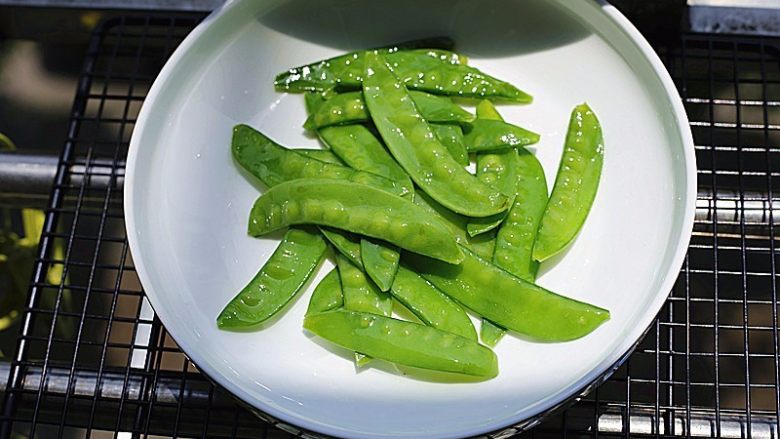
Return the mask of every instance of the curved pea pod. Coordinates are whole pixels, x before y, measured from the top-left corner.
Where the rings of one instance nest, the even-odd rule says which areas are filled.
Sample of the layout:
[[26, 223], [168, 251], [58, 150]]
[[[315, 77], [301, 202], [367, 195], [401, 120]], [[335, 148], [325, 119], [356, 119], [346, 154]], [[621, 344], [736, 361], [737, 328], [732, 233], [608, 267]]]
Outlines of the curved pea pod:
[[324, 339], [344, 348], [364, 353], [372, 357], [403, 365], [432, 370], [469, 375], [486, 378], [494, 378], [498, 373], [497, 357], [491, 350], [470, 339], [431, 327], [419, 324], [371, 314], [344, 310], [336, 310], [328, 312], [308, 315], [304, 320], [304, 328]]
[[360, 245], [363, 264], [366, 273], [374, 283], [378, 286], [381, 291], [388, 291], [391, 287], [397, 271], [400, 258], [399, 252], [386, 244], [379, 244], [367, 238], [362, 238]]
[[302, 224], [313, 224], [333, 227], [384, 240], [401, 248], [447, 262], [457, 264], [463, 259], [463, 254], [444, 224], [410, 201], [376, 188], [346, 181], [321, 179], [302, 179], [283, 183], [272, 188], [258, 198], [251, 211], [248, 231], [251, 236], [260, 236], [291, 225]]
[[372, 118], [380, 134], [391, 153], [416, 184], [438, 202], [453, 211], [473, 217], [485, 217], [508, 209], [508, 198], [478, 180], [457, 163], [433, 133], [429, 125], [420, 115], [405, 88], [401, 86], [380, 56], [376, 54], [366, 54], [366, 64], [369, 72], [364, 81], [364, 97]]
[[564, 249], [575, 237], [581, 228], [592, 206], [598, 187], [603, 164], [604, 146], [601, 126], [595, 114], [585, 103], [573, 109], [561, 161], [552, 191], [540, 223], [533, 251], [533, 258], [541, 262]]
[[414, 53], [406, 52], [398, 52], [387, 56], [388, 63], [392, 68], [394, 73], [407, 88], [437, 94], [474, 98], [483, 98], [518, 103], [529, 103], [533, 100], [532, 96], [520, 90], [511, 84], [491, 76], [475, 68], [462, 64], [443, 63], [431, 56], [420, 56]]
[[345, 164], [339, 157], [330, 150], [316, 149], [297, 149], [294, 151], [305, 156], [311, 158], [318, 160], [322, 162], [340, 165], [340, 166], [344, 166]]
[[370, 130], [362, 125], [348, 125], [337, 127], [329, 127], [318, 130], [318, 134], [325, 144], [348, 165], [354, 169], [371, 173], [393, 180], [408, 194], [413, 194], [414, 190], [412, 182], [406, 173], [388, 152], [382, 144]]
[[451, 98], [419, 91], [410, 90], [409, 94], [421, 115], [430, 123], [439, 123], [456, 124], [465, 126], [469, 126], [476, 118], [474, 115], [453, 102]]
[[507, 331], [503, 328], [494, 324], [486, 319], [482, 319], [480, 329], [480, 338], [483, 344], [489, 347], [494, 347], [502, 339], [506, 332]]
[[471, 127], [464, 136], [466, 147], [469, 152], [498, 151], [514, 148], [520, 146], [527, 146], [538, 142], [540, 137], [538, 134], [517, 126], [499, 120], [481, 119], [477, 118], [471, 125]]
[[349, 232], [327, 227], [319, 227], [320, 231], [331, 244], [335, 247], [338, 252], [349, 259], [352, 264], [363, 270], [362, 259], [360, 247], [360, 239]]
[[350, 262], [347, 258], [340, 254], [337, 254], [337, 264], [340, 276], [342, 288], [344, 304], [345, 309], [356, 311], [365, 312], [386, 316], [390, 316], [392, 312], [392, 301], [390, 295], [379, 290], [366, 276], [364, 272]]
[[462, 307], [423, 278], [410, 269], [400, 266], [390, 291], [393, 296], [420, 319], [425, 324], [444, 331], [450, 332], [475, 341], [477, 340], [477, 334], [469, 317]]
[[282, 147], [260, 132], [246, 125], [241, 124], [234, 127], [232, 142], [232, 153], [235, 160], [247, 171], [269, 187], [291, 180], [312, 177], [345, 180], [381, 188], [389, 192], [399, 195], [406, 195], [406, 190], [387, 178], [310, 158], [293, 150]]
[[484, 258], [491, 258], [493, 254], [495, 241], [495, 235], [489, 232], [472, 237], [466, 233], [466, 226], [468, 219], [438, 204], [423, 192], [418, 191], [414, 199], [414, 203], [421, 207], [429, 214], [441, 221], [459, 244], [464, 245], [479, 255]]
[[[520, 187], [520, 181], [516, 179], [521, 177], [519, 158], [513, 149], [502, 153], [477, 153], [477, 172], [479, 177], [498, 181], [497, 185], [502, 186], [502, 193], [513, 192], [511, 198], [515, 198], [516, 192]], [[480, 336], [482, 342], [489, 346], [495, 346], [505, 333], [504, 329], [492, 323], [484, 318], [481, 323]], [[483, 100], [477, 106], [476, 111], [479, 119], [504, 121], [502, 117], [492, 103], [487, 100]], [[503, 223], [508, 214], [498, 217], [492, 222], [481, 220], [473, 220], [468, 226], [470, 235], [481, 233]], [[495, 258], [500, 246], [496, 234], [496, 239], [492, 241], [494, 250], [489, 253], [476, 251], [480, 256], [486, 259], [492, 259], [495, 264]], [[502, 170], [505, 162], [511, 162], [512, 169], [510, 173], [514, 174], [515, 180], [511, 178], [501, 178], [506, 175]], [[504, 238], [515, 238], [512, 234], [505, 233]], [[524, 279], [533, 282], [534, 279], [529, 279], [519, 276]], [[506, 240], [501, 242], [506, 245]], [[512, 270], [507, 270], [516, 275]], [[517, 205], [513, 203], [513, 208]]]
[[[318, 107], [317, 111], [310, 115], [304, 124], [304, 129], [313, 130], [336, 125], [356, 124], [369, 121], [370, 117], [361, 91], [338, 94], [325, 102]], [[468, 125], [475, 119], [474, 115], [453, 103], [449, 97], [439, 96], [417, 91], [410, 91], [409, 94], [421, 115], [429, 122], [460, 124]]]
[[320, 282], [315, 288], [310, 299], [306, 315], [334, 310], [343, 307], [343, 297], [340, 276], [337, 268], [333, 268], [329, 273], [324, 276]]
[[303, 286], [321, 261], [327, 247], [326, 242], [317, 231], [304, 228], [291, 228], [287, 232], [276, 250], [256, 275], [221, 312], [216, 320], [220, 329], [241, 330], [250, 329], [259, 325], [273, 316], [287, 304]]
[[539, 225], [547, 204], [548, 196], [548, 190], [543, 168], [537, 158], [526, 149], [518, 149], [517, 164], [516, 196], [514, 204], [510, 209], [506, 219], [498, 231], [495, 251], [493, 257], [493, 263], [522, 279], [531, 282], [535, 281], [539, 266], [532, 255]]
[[305, 106], [308, 116], [314, 113], [323, 105], [326, 100], [326, 92], [305, 92], [304, 97]]
[[[503, 193], [511, 200], [510, 206], [514, 199], [517, 174], [517, 155], [513, 148], [507, 151], [494, 153], [477, 153], [477, 177], [482, 181]], [[474, 219], [469, 222], [467, 229], [469, 235], [474, 236], [491, 230], [500, 225], [506, 216], [506, 212], [491, 217]], [[482, 120], [491, 120], [504, 121], [493, 104], [487, 100], [483, 100], [477, 106], [477, 115]]]
[[[480, 180], [507, 196], [511, 203], [515, 201], [515, 196], [518, 172], [518, 158], [517, 151], [515, 149], [499, 153], [483, 153], [477, 155], [477, 176]], [[467, 226], [467, 231], [471, 237], [490, 231], [501, 225], [507, 216], [507, 212], [501, 212], [499, 214], [483, 218], [475, 218], [470, 220]]]
[[[516, 276], [529, 282], [534, 282], [538, 271], [539, 263], [533, 259], [532, 254], [538, 226], [546, 205], [548, 191], [543, 168], [535, 156], [525, 149], [518, 149], [517, 168], [516, 196], [515, 201], [503, 223], [498, 230], [492, 260], [494, 264]], [[483, 319], [481, 330], [481, 340], [489, 346], [494, 346], [499, 340], [503, 334], [503, 329]]]
[[391, 287], [383, 288], [385, 284], [392, 284], [397, 269], [400, 256], [397, 251], [390, 249], [385, 245], [378, 245], [371, 242], [366, 238], [359, 238], [347, 232], [322, 226], [320, 229], [324, 236], [333, 244], [337, 251], [362, 271], [366, 272], [382, 291], [386, 291]]
[[[363, 58], [366, 51], [358, 51], [291, 69], [276, 76], [274, 83], [277, 90], [290, 92], [323, 91], [336, 87], [360, 87], [360, 83], [365, 72], [363, 68]], [[446, 46], [438, 46], [439, 41], [429, 41], [439, 47], [430, 46], [422, 50], [413, 50], [416, 56], [431, 58], [440, 64], [455, 63], [460, 63], [463, 59], [456, 54], [447, 50]], [[411, 45], [406, 43], [375, 49], [379, 53], [391, 55], [400, 50], [409, 50], [421, 47], [417, 42], [411, 42]]]
[[521, 279], [481, 258], [466, 248], [462, 248], [465, 257], [462, 263], [456, 266], [444, 264], [415, 255], [404, 255], [405, 260], [409, 262], [415, 270], [440, 290], [479, 315], [503, 327], [538, 341], [553, 342], [572, 340], [585, 336], [609, 319], [610, 313], [605, 309], [556, 294], [539, 286]]
[[[337, 264], [342, 282], [342, 291], [344, 304], [344, 308], [352, 311], [365, 312], [379, 315], [388, 316], [392, 315], [392, 302], [391, 298], [388, 294], [381, 291], [368, 279], [364, 273], [355, 266], [345, 257], [338, 253], [337, 258]], [[367, 365], [372, 359], [361, 352], [355, 351], [355, 358], [356, 366], [361, 367]]]
[[431, 124], [430, 126], [432, 130], [441, 143], [445, 146], [457, 163], [466, 166], [470, 163], [464, 140], [462, 129], [461, 127], [455, 125], [445, 124]]

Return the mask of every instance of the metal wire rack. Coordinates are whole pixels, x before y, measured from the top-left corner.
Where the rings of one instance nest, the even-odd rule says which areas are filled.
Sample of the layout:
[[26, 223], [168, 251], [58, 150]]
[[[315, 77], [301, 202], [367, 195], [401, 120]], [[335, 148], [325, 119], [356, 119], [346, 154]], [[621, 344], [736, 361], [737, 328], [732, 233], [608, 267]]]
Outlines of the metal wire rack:
[[[172, 50], [199, 20], [194, 18], [119, 17], [106, 22], [95, 31], [88, 50], [48, 206], [43, 234], [14, 361], [0, 365], [0, 376], [8, 376], [0, 418], [0, 437], [244, 437], [287, 437], [291, 435], [240, 406], [226, 392], [210, 383], [178, 349], [145, 300], [128, 249], [123, 220], [121, 185], [128, 142], [137, 113], [150, 85]], [[694, 237], [684, 266], [670, 297], [639, 347], [612, 377], [582, 399], [518, 437], [546, 438], [637, 437], [678, 437], [777, 438], [780, 413], [780, 375], [776, 227], [780, 203], [774, 191], [780, 190], [780, 39], [686, 34], [673, 44], [657, 47], [685, 100], [695, 140], [698, 165], [699, 193]]]

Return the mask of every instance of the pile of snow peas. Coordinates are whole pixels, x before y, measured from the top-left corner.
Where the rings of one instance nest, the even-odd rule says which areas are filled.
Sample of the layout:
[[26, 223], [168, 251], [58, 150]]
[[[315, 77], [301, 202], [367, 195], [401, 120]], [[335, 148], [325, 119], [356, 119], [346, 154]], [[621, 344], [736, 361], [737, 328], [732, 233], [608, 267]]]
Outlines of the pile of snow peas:
[[[450, 40], [438, 39], [350, 53], [292, 69], [275, 77], [277, 91], [304, 94], [308, 118], [302, 126], [320, 139], [324, 149], [286, 148], [252, 127], [241, 124], [234, 128], [231, 148], [236, 163], [269, 189], [253, 203], [247, 231], [255, 237], [287, 229], [277, 249], [252, 279], [221, 312], [216, 323], [224, 330], [255, 330], [267, 327], [302, 289], [332, 247], [337, 266], [321, 280], [312, 293], [303, 326], [312, 333], [352, 352], [359, 367], [377, 359], [402, 365], [488, 379], [498, 375], [498, 361], [492, 349], [507, 330], [538, 342], [560, 342], [584, 337], [611, 317], [608, 310], [560, 295], [534, 284], [540, 263], [565, 249], [578, 234], [592, 206], [600, 180], [604, 151], [602, 131], [595, 113], [584, 103], [573, 109], [555, 183], [549, 195], [543, 167], [527, 147], [540, 141], [540, 135], [503, 120], [494, 104], [531, 104], [532, 96], [467, 64], [467, 57], [451, 51]], [[479, 337], [469, 313], [482, 318]], [[475, 114], [461, 107], [459, 103], [476, 104]], [[473, 160], [477, 163], [474, 175], [466, 169]]]

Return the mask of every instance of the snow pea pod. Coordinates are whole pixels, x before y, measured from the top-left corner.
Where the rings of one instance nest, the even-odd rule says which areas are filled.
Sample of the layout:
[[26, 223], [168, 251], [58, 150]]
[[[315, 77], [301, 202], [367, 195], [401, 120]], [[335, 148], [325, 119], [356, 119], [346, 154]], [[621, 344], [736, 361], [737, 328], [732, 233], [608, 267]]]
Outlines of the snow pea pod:
[[540, 222], [533, 250], [533, 258], [541, 262], [562, 250], [572, 241], [581, 228], [592, 206], [598, 187], [603, 164], [604, 146], [601, 126], [594, 112], [585, 103], [574, 108], [571, 117], [563, 153], [551, 195]]
[[347, 181], [311, 178], [285, 182], [271, 188], [257, 199], [251, 211], [248, 231], [251, 236], [260, 236], [291, 225], [300, 224], [313, 224], [333, 227], [384, 240], [401, 248], [455, 264], [459, 263], [463, 257], [462, 253], [445, 225], [412, 202], [379, 189]]
[[493, 323], [488, 320], [483, 318], [481, 321], [480, 330], [480, 338], [483, 344], [492, 348], [496, 346], [498, 342], [502, 339], [506, 332], [505, 329]]
[[466, 233], [466, 227], [468, 219], [438, 204], [423, 192], [418, 191], [414, 201], [419, 206], [445, 224], [448, 230], [454, 238], [459, 244], [464, 245], [479, 255], [484, 258], [491, 258], [494, 250], [495, 236], [490, 232], [472, 237]]
[[495, 377], [498, 373], [497, 359], [493, 351], [470, 339], [448, 332], [424, 325], [371, 314], [345, 310], [335, 310], [327, 312], [307, 315], [304, 320], [304, 328], [321, 337], [344, 348], [364, 353], [372, 357], [403, 365], [426, 369], [470, 375], [486, 378]]
[[366, 273], [374, 283], [378, 286], [381, 291], [388, 291], [391, 287], [397, 271], [400, 257], [399, 252], [388, 245], [383, 243], [379, 243], [367, 238], [362, 238], [360, 244], [361, 252], [361, 256]]
[[345, 88], [358, 88], [365, 77], [364, 61], [368, 54], [375, 53], [386, 56], [395, 74], [407, 88], [438, 94], [477, 98], [487, 98], [518, 103], [529, 103], [533, 100], [530, 95], [505, 82], [464, 64], [450, 62], [461, 59], [456, 56], [450, 56], [443, 62], [441, 57], [430, 51], [404, 51], [374, 50], [373, 51], [355, 52], [346, 55], [291, 69], [277, 76], [274, 83], [277, 90], [291, 92], [322, 91], [336, 87]]
[[398, 195], [403, 195], [408, 192], [393, 181], [381, 176], [313, 159], [289, 149], [282, 147], [260, 132], [246, 125], [236, 125], [233, 130], [232, 151], [234, 159], [246, 170], [267, 186], [272, 187], [285, 181], [312, 177], [345, 180], [377, 187]]
[[227, 305], [218, 316], [217, 323], [221, 329], [238, 330], [250, 329], [261, 324], [281, 310], [302, 287], [321, 261], [327, 247], [326, 242], [316, 230], [305, 228], [290, 228], [285, 235], [278, 247], [256, 275]]
[[[489, 185], [508, 197], [511, 203], [514, 203], [518, 171], [518, 155], [516, 150], [512, 149], [501, 153], [485, 153], [477, 155], [477, 177], [483, 182]], [[507, 215], [507, 212], [503, 212], [489, 217], [471, 219], [467, 226], [467, 231], [471, 237], [490, 231], [501, 225]]]
[[[399, 266], [389, 293], [427, 325], [472, 339], [476, 340], [476, 333], [470, 319], [463, 309], [455, 302], [413, 271], [401, 265]], [[355, 264], [354, 260], [361, 261], [361, 246], [358, 238], [344, 235], [335, 235], [336, 248], [340, 254], [362, 270], [362, 265]], [[334, 236], [325, 233], [331, 229], [322, 228], [329, 240]]]
[[391, 291], [393, 296], [420, 319], [425, 324], [447, 332], [451, 332], [466, 338], [476, 341], [477, 335], [473, 325], [466, 312], [454, 301], [440, 291], [430, 283], [413, 271], [403, 266], [400, 266], [394, 280]]
[[532, 283], [523, 280], [481, 258], [466, 248], [462, 248], [465, 257], [462, 263], [458, 265], [443, 264], [417, 255], [405, 254], [403, 259], [410, 263], [415, 270], [443, 292], [483, 317], [501, 326], [538, 341], [551, 342], [573, 340], [587, 335], [609, 318], [609, 312], [605, 309], [556, 294]]
[[537, 236], [537, 230], [547, 204], [548, 192], [544, 170], [536, 157], [525, 149], [518, 149], [516, 191], [515, 203], [511, 207], [506, 219], [498, 231], [497, 236], [496, 248], [493, 257], [493, 263], [522, 279], [531, 282], [535, 281], [539, 265], [532, 257], [532, 253]]
[[349, 232], [327, 227], [319, 227], [320, 231], [325, 237], [336, 249], [339, 253], [348, 258], [350, 262], [362, 270], [364, 270], [360, 248], [360, 239]]
[[[517, 154], [513, 148], [506, 151], [493, 153], [477, 153], [477, 178], [504, 194], [510, 199], [510, 205], [514, 200], [517, 175]], [[506, 216], [506, 211], [499, 214], [485, 218], [472, 219], [467, 226], [468, 235], [474, 236], [491, 230], [500, 225]], [[477, 116], [483, 120], [494, 120], [503, 121], [503, 119], [491, 102], [483, 99], [477, 106]]]
[[[363, 66], [365, 51], [356, 51], [332, 58], [290, 69], [277, 75], [274, 82], [275, 88], [279, 91], [295, 92], [318, 91], [324, 91], [335, 87], [348, 88], [359, 88], [365, 72]], [[416, 56], [429, 58], [441, 64], [454, 63], [458, 64], [465, 59], [446, 49], [429, 48], [413, 50]], [[388, 55], [410, 49], [398, 45], [369, 50]]]
[[[365, 274], [350, 262], [347, 258], [338, 253], [337, 258], [337, 265], [341, 280], [344, 308], [348, 310], [387, 316], [389, 317], [392, 313], [392, 301], [389, 295], [381, 291], [372, 283], [368, 279]], [[354, 355], [354, 359], [357, 367], [362, 367], [368, 364], [372, 358], [360, 352], [356, 351]]]
[[392, 312], [392, 301], [390, 295], [379, 290], [366, 276], [364, 272], [350, 262], [347, 258], [340, 254], [337, 254], [337, 264], [340, 276], [342, 288], [344, 304], [345, 309], [356, 311], [365, 312], [386, 316], [390, 316]]
[[369, 72], [364, 81], [364, 97], [372, 118], [387, 147], [399, 163], [407, 172], [415, 183], [439, 203], [456, 212], [473, 217], [485, 217], [508, 209], [508, 198], [478, 180], [455, 161], [441, 142], [437, 140], [429, 125], [419, 114], [406, 89], [400, 85], [379, 54], [366, 54], [366, 65]]
[[315, 113], [324, 103], [326, 99], [325, 96], [327, 92], [306, 92], [304, 95], [304, 99], [306, 111], [309, 116]]
[[[517, 152], [518, 173], [516, 187], [516, 197], [514, 203], [497, 233], [495, 248], [492, 258], [493, 263], [503, 269], [524, 280], [531, 282], [535, 281], [539, 263], [532, 258], [532, 254], [538, 226], [546, 205], [548, 191], [543, 168], [535, 156], [525, 149], [520, 148]], [[483, 342], [489, 346], [494, 346], [504, 333], [503, 329], [483, 319], [480, 333]]]
[[[346, 125], [329, 127], [318, 130], [318, 134], [325, 144], [342, 157], [354, 169], [373, 173], [393, 180], [406, 191], [406, 195], [413, 196], [413, 185], [409, 177], [390, 155], [372, 132], [363, 125]], [[386, 246], [365, 242], [364, 257], [371, 262], [365, 266], [366, 271], [383, 292], [390, 288], [398, 263], [400, 256], [397, 251]]]
[[334, 310], [343, 307], [343, 297], [340, 276], [337, 268], [333, 268], [329, 273], [324, 276], [320, 282], [315, 288], [310, 299], [306, 315]]
[[339, 165], [344, 166], [345, 164], [339, 157], [330, 150], [316, 149], [296, 149], [295, 152], [302, 154], [308, 157], [327, 163], [335, 164]]
[[438, 139], [445, 146], [457, 163], [466, 166], [470, 163], [464, 140], [462, 128], [456, 125], [444, 124], [430, 124], [431, 128]]
[[414, 190], [411, 180], [406, 173], [387, 151], [383, 145], [369, 129], [362, 125], [347, 125], [338, 127], [329, 127], [318, 130], [318, 134], [325, 144], [348, 165], [354, 169], [372, 173], [393, 180], [405, 191], [409, 194], [413, 194]]
[[477, 118], [471, 125], [471, 129], [467, 131], [464, 138], [468, 152], [497, 151], [504, 150], [520, 146], [526, 146], [539, 142], [540, 135], [515, 125], [510, 124], [503, 121], [481, 118]]
[[[312, 115], [308, 117], [303, 127], [309, 130], [314, 130], [336, 125], [354, 124], [369, 121], [370, 117], [361, 91], [338, 94], [324, 102]], [[475, 119], [474, 115], [453, 103], [449, 97], [439, 96], [417, 91], [409, 91], [409, 95], [420, 113], [428, 122], [468, 124]]]

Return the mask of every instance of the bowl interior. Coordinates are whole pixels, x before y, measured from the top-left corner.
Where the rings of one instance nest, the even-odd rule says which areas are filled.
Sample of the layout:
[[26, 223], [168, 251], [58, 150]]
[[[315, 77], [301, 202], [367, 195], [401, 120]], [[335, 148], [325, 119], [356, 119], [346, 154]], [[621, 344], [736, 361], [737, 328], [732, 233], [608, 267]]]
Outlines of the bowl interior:
[[[152, 305], [173, 337], [204, 372], [248, 403], [288, 422], [328, 434], [364, 437], [447, 437], [485, 432], [525, 419], [562, 401], [606, 370], [635, 342], [660, 307], [679, 269], [680, 252], [689, 238], [691, 155], [678, 110], [649, 58], [597, 2], [527, 0], [487, 2], [433, 0], [381, 2], [292, 0], [288, 1], [234, 1], [204, 23], [185, 41], [161, 74], [146, 101], [132, 140], [126, 194], [129, 235], [135, 263]], [[383, 364], [357, 372], [349, 357], [304, 332], [301, 325], [311, 289], [333, 264], [327, 259], [314, 280], [274, 325], [256, 333], [219, 332], [214, 321], [221, 308], [259, 269], [278, 243], [279, 234], [258, 240], [246, 235], [247, 215], [262, 187], [241, 175], [230, 157], [231, 126], [246, 122], [289, 147], [318, 147], [316, 140], [303, 135], [305, 113], [302, 96], [275, 92], [271, 81], [277, 72], [351, 50], [439, 35], [451, 36], [473, 66], [513, 83], [536, 97], [532, 105], [499, 107], [506, 119], [543, 135], [535, 150], [546, 171], [549, 185], [554, 181], [571, 108], [586, 101], [602, 121], [606, 151], [601, 186], [591, 213], [578, 239], [565, 254], [544, 265], [538, 283], [556, 292], [610, 309], [613, 318], [586, 338], [566, 343], [541, 344], [509, 335], [496, 347], [501, 375], [487, 382], [453, 382], [422, 375], [406, 376]]]

